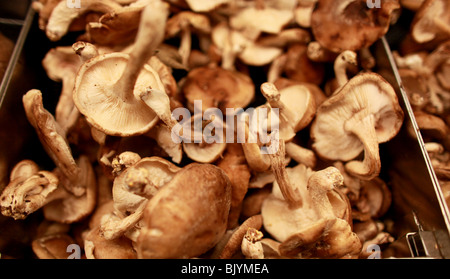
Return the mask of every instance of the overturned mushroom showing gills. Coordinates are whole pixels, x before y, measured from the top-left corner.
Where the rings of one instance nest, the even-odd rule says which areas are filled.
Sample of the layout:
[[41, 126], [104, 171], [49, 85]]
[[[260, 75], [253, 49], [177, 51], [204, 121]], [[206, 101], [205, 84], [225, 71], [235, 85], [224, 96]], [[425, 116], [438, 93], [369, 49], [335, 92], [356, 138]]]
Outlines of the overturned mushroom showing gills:
[[[403, 113], [394, 90], [391, 85], [376, 73], [361, 73], [353, 78], [330, 98], [323, 102], [317, 111], [316, 117], [312, 124], [310, 133], [313, 140], [313, 148], [321, 158], [332, 160], [350, 161], [345, 166], [346, 170], [351, 174], [362, 179], [371, 179], [379, 174], [381, 166], [378, 144], [388, 141], [398, 133], [403, 121]], [[354, 159], [364, 150], [364, 158], [362, 162]]]
[[198, 257], [216, 245], [225, 233], [227, 226], [228, 213], [230, 209], [231, 197], [231, 183], [226, 174], [219, 168], [210, 164], [204, 164], [192, 163], [178, 172], [171, 181], [164, 186], [148, 203], [145, 209], [142, 228], [136, 245], [139, 258], [187, 258]]
[[82, 65], [75, 81], [74, 96], [74, 102], [82, 114], [86, 116], [88, 122], [101, 131], [109, 135], [122, 136], [130, 136], [145, 133], [157, 123], [158, 119], [157, 115], [140, 100], [138, 94], [150, 86], [164, 92], [164, 86], [158, 75], [150, 66], [146, 64], [156, 48], [163, 41], [165, 24], [168, 14], [167, 5], [160, 1], [153, 1], [145, 7], [141, 15], [141, 20], [134, 48], [130, 54], [118, 53], [111, 53], [97, 56]]

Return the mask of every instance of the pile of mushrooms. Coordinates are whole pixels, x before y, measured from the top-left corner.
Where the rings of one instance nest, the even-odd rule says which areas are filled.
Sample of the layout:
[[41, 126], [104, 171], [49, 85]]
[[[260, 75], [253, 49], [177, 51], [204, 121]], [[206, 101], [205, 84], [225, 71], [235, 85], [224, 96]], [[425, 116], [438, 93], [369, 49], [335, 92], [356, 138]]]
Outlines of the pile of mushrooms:
[[[23, 103], [29, 121], [54, 165], [54, 169], [43, 169], [41, 163], [23, 158], [11, 168], [8, 185], [1, 190], [0, 205], [2, 215], [18, 219], [42, 213], [42, 223], [30, 246], [36, 258], [67, 258], [69, 245], [81, 246], [81, 257], [89, 259], [122, 258], [252, 258], [368, 258], [366, 247], [371, 244], [380, 245], [394, 241], [382, 220], [391, 204], [390, 187], [379, 177], [381, 166], [379, 146], [395, 137], [403, 123], [403, 114], [393, 87], [375, 71], [370, 46], [385, 33], [398, 17], [400, 4], [397, 0], [381, 0], [381, 9], [370, 9], [363, 0], [271, 1], [244, 1], [82, 0], [80, 8], [72, 9], [62, 0], [33, 1], [33, 8], [39, 12], [39, 27], [54, 45], [74, 31], [79, 34], [71, 46], [62, 46], [50, 49], [42, 62], [49, 79], [63, 85], [54, 116], [45, 107], [46, 93], [36, 89], [24, 92]], [[449, 62], [436, 64], [436, 57], [425, 63], [435, 66], [429, 75], [436, 73], [436, 82], [448, 87], [445, 76], [450, 72]], [[437, 56], [447, 51], [444, 45]]]
[[448, 133], [450, 126], [450, 88], [449, 84], [450, 76], [450, 28], [450, 19], [448, 15], [450, 7], [446, 1], [430, 1], [426, 0], [416, 8], [412, 8], [413, 18], [408, 36], [401, 42], [400, 47], [394, 54], [395, 59], [409, 99], [426, 148], [446, 201], [450, 206], [449, 177], [450, 163], [449, 157], [450, 143]]

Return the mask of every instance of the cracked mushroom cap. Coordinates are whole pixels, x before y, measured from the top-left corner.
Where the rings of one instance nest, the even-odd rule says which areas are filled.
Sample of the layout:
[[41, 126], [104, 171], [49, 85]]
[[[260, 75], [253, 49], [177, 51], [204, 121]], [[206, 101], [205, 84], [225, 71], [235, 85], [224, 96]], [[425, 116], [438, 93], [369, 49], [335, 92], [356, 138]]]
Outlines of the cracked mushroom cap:
[[137, 243], [138, 258], [190, 258], [199, 256], [215, 246], [221, 239], [226, 232], [228, 215], [231, 201], [231, 183], [225, 172], [218, 167], [210, 164], [204, 164], [192, 163], [178, 172], [173, 179], [162, 188], [147, 204], [143, 218], [143, 225]]
[[411, 25], [411, 34], [414, 40], [419, 43], [424, 43], [429, 42], [435, 39], [441, 40], [450, 38], [450, 3], [445, 0], [426, 0], [420, 7], [416, 13], [414, 17], [413, 21]]
[[[337, 160], [348, 161], [354, 159], [364, 150], [366, 160], [370, 154], [379, 163], [378, 144], [388, 141], [396, 135], [401, 127], [404, 115], [397, 98], [395, 91], [389, 83], [376, 73], [361, 73], [353, 78], [331, 97], [322, 103], [317, 110], [316, 117], [312, 124], [310, 133], [313, 140], [313, 148], [320, 157], [329, 160]], [[372, 175], [376, 173], [376, 168], [371, 171]]]
[[116, 53], [103, 54], [89, 60], [82, 65], [76, 78], [73, 97], [76, 105], [81, 113], [86, 116], [87, 121], [96, 128], [106, 134], [116, 136], [131, 136], [145, 133], [155, 125], [159, 119], [155, 113], [142, 102], [138, 94], [150, 87], [165, 92], [164, 86], [158, 74], [147, 63], [156, 48], [162, 41], [164, 37], [164, 28], [168, 13], [167, 5], [160, 1], [152, 1], [142, 10], [140, 25], [133, 50], [130, 54]]
[[326, 0], [319, 0], [311, 18], [311, 26], [314, 36], [319, 43], [326, 48], [334, 52], [340, 52], [344, 50], [358, 50], [371, 45], [386, 33], [389, 28], [393, 11], [400, 8], [400, 6], [397, 0], [385, 0], [381, 1], [381, 8], [369, 8], [366, 0], [344, 0], [340, 1]]

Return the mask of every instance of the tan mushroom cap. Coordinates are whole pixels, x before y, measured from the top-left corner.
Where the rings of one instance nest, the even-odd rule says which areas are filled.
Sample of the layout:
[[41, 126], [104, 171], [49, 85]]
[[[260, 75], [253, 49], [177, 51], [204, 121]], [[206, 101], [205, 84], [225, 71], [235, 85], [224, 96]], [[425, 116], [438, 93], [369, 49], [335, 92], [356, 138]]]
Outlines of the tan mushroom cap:
[[[316, 117], [312, 124], [310, 133], [313, 140], [313, 148], [320, 157], [330, 160], [337, 160], [348, 161], [354, 159], [364, 150], [365, 154], [365, 160], [374, 157], [369, 163], [375, 163], [379, 158], [378, 143], [386, 142], [397, 134], [403, 122], [403, 112], [400, 106], [395, 92], [391, 85], [376, 73], [361, 73], [353, 78], [317, 109]], [[372, 175], [379, 171], [379, 164], [371, 171]]]
[[394, 0], [390, 0], [382, 1], [381, 8], [369, 8], [366, 1], [360, 0], [344, 0], [340, 1], [326, 0], [319, 0], [312, 14], [311, 21], [311, 27], [315, 38], [322, 46], [335, 52], [340, 52], [344, 50], [357, 50], [371, 45], [382, 36], [386, 33], [389, 27], [393, 11], [400, 8], [398, 1]]
[[143, 11], [134, 49], [130, 54], [118, 53], [112, 53], [100, 55], [84, 63], [79, 71], [75, 82], [74, 93], [74, 101], [81, 113], [85, 115], [88, 122], [96, 128], [108, 135], [121, 136], [129, 136], [145, 133], [157, 123], [158, 119], [155, 113], [142, 102], [138, 95], [149, 87], [165, 92], [164, 85], [157, 74], [147, 63], [154, 50], [163, 40], [165, 23], [167, 16], [167, 5], [159, 1], [152, 1]]
[[414, 40], [419, 43], [424, 43], [429, 42], [435, 39], [446, 39], [450, 38], [450, 3], [445, 0], [426, 0], [420, 7], [416, 13], [411, 26], [411, 34]]
[[188, 102], [187, 107], [193, 111], [194, 100], [202, 100], [202, 112], [209, 108], [220, 108], [225, 115], [227, 108], [244, 108], [254, 99], [254, 85], [249, 76], [239, 72], [226, 70], [217, 66], [205, 66], [196, 68], [190, 71], [187, 76], [184, 84], [182, 90]]
[[235, 15], [230, 18], [230, 25], [233, 29], [240, 30], [247, 29], [274, 34], [279, 33], [294, 17], [294, 13], [289, 10], [285, 10], [277, 9], [269, 7], [265, 7], [261, 9], [254, 7], [249, 7], [242, 10]]
[[211, 0], [207, 1], [201, 0], [186, 0], [187, 3], [192, 10], [196, 12], [208, 12], [213, 10], [217, 8], [222, 5], [226, 4], [230, 2], [230, 0]]
[[220, 240], [226, 231], [228, 215], [231, 201], [231, 183], [226, 174], [219, 168], [213, 165], [193, 163], [185, 167], [148, 202], [144, 214], [143, 225], [137, 243], [138, 258], [190, 258], [199, 256], [215, 246]]

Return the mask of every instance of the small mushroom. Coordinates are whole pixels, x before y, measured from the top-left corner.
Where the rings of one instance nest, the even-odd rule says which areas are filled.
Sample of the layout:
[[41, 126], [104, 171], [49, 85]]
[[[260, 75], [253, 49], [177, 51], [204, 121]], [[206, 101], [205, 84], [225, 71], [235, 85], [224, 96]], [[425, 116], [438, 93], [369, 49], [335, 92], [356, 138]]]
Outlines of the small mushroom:
[[207, 34], [211, 32], [211, 27], [209, 19], [206, 15], [189, 11], [181, 11], [168, 19], [166, 29], [166, 38], [170, 38], [180, 34], [181, 40], [180, 38], [179, 52], [182, 59], [182, 64], [187, 68], [192, 45], [192, 32], [199, 32], [199, 36]]
[[152, 1], [143, 11], [134, 49], [129, 55], [121, 53], [112, 53], [100, 55], [84, 63], [80, 69], [76, 78], [73, 98], [76, 105], [81, 113], [86, 116], [87, 121], [96, 128], [109, 135], [128, 136], [145, 133], [155, 125], [158, 120], [156, 114], [143, 103], [136, 95], [143, 91], [150, 86], [153, 88], [164, 92], [164, 87], [158, 75], [151, 67], [146, 64], [156, 47], [162, 42], [164, 35], [164, 28], [168, 12], [166, 5], [160, 1]]
[[[96, 201], [96, 180], [90, 163], [87, 157], [82, 156], [79, 160], [80, 169], [81, 171], [78, 184], [85, 188], [85, 194], [77, 196], [70, 192], [62, 185], [71, 183], [57, 168], [54, 172], [44, 171], [38, 171], [37, 166], [29, 161], [19, 163], [12, 173], [11, 181], [2, 193], [1, 200], [1, 206], [2, 214], [6, 216], [10, 216], [16, 219], [23, 219], [39, 209], [43, 208], [44, 217], [48, 220], [64, 223], [71, 223], [79, 221], [85, 218], [93, 211]], [[23, 172], [16, 169], [24, 169], [24, 164], [29, 165], [32, 172], [27, 171]]]
[[[345, 169], [352, 175], [362, 179], [371, 179], [379, 174], [381, 164], [379, 156], [378, 144], [390, 140], [398, 133], [403, 121], [403, 113], [394, 90], [391, 85], [376, 73], [361, 73], [354, 77], [336, 93], [324, 102], [317, 110], [316, 117], [312, 124], [310, 132], [313, 142], [312, 147], [320, 157], [330, 160], [341, 160], [346, 162]], [[353, 159], [359, 155], [364, 150], [364, 158], [362, 162]]]
[[387, 32], [393, 17], [394, 11], [401, 8], [397, 0], [387, 0], [381, 1], [381, 7], [372, 9], [368, 6], [366, 1], [360, 0], [347, 0], [343, 1], [319, 0], [311, 16], [311, 30], [316, 40], [323, 46], [331, 51], [339, 53], [345, 50], [350, 50], [355, 51], [370, 46]]
[[[238, 253], [241, 248], [243, 240], [246, 234], [249, 229], [254, 229], [259, 230], [262, 226], [262, 219], [261, 215], [255, 215], [248, 218], [243, 222], [238, 227], [234, 229], [231, 235], [228, 239], [227, 242], [221, 250], [217, 252], [218, 254], [217, 258], [222, 259], [231, 259], [234, 255]], [[214, 254], [213, 257], [214, 259]]]
[[57, 176], [47, 171], [39, 171], [37, 164], [29, 160], [25, 160], [20, 162], [12, 169], [9, 183], [2, 192], [0, 206], [1, 204], [1, 213], [5, 216], [9, 216], [15, 219], [24, 219], [30, 214], [42, 207], [45, 203], [46, 199], [50, 196], [60, 197], [62, 193], [58, 188], [59, 180]]
[[[114, 180], [112, 191], [114, 203], [114, 212], [103, 217], [100, 228], [101, 234], [107, 239], [114, 239], [130, 233], [133, 230], [137, 223], [141, 221], [147, 201], [153, 197], [163, 186], [169, 182], [180, 169], [170, 162], [158, 157], [150, 157], [141, 159], [136, 162], [131, 161], [129, 166], [122, 171]], [[136, 240], [137, 236], [134, 235], [132, 240]], [[120, 155], [125, 155], [130, 153], [122, 154]]]
[[143, 225], [136, 245], [139, 258], [190, 258], [199, 256], [215, 246], [220, 240], [226, 231], [228, 215], [231, 199], [231, 183], [226, 174], [219, 168], [210, 164], [204, 164], [192, 163], [178, 172], [171, 181], [164, 186], [147, 204], [143, 218]]
[[450, 6], [448, 2], [443, 0], [427, 0], [423, 2], [423, 3], [415, 14], [413, 21], [411, 25], [411, 34], [414, 40], [419, 43], [425, 43], [429, 42], [433, 40], [444, 40], [450, 38], [450, 19], [449, 15], [450, 11]]

